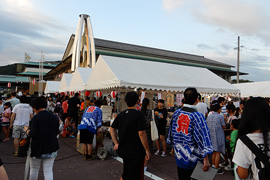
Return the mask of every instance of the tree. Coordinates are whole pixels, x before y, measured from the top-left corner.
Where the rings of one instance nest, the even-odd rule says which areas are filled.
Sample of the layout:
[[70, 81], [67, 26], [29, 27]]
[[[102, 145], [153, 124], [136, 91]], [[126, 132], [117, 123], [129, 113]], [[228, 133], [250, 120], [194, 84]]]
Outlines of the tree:
[[[242, 83], [253, 82], [253, 81], [241, 79], [240, 78], [239, 83]], [[236, 78], [235, 80], [234, 78], [231, 82], [232, 84], [236, 84], [237, 82]]]

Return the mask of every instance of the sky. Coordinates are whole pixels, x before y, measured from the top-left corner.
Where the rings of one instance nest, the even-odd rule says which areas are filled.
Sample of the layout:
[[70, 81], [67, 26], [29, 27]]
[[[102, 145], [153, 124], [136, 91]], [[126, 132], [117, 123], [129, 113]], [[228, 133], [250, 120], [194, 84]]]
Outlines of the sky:
[[43, 51], [46, 61], [50, 61], [61, 60], [71, 35], [75, 34], [80, 14], [86, 14], [90, 15], [94, 37], [102, 39], [139, 45], [192, 54], [205, 56], [206, 58], [236, 66], [232, 69], [236, 71], [237, 59], [237, 39], [240, 35], [240, 71], [250, 74], [239, 78], [254, 81], [270, 81], [270, 1], [264, 0], [150, 0], [138, 0], [134, 1], [118, 0], [105, 0], [101, 1], [85, 0], [0, 0], [0, 66], [20, 62], [24, 62], [24, 54], [27, 53], [31, 56], [31, 61], [39, 61], [41, 56], [41, 51]]

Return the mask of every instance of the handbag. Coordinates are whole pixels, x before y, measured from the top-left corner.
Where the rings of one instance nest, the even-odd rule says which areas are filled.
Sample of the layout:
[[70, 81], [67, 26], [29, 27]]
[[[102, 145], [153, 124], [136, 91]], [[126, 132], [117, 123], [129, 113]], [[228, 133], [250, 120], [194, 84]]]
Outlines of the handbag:
[[20, 138], [19, 141], [18, 156], [19, 157], [25, 157], [27, 156], [27, 152], [30, 144], [30, 138], [28, 137], [26, 138]]
[[154, 111], [152, 109], [152, 121], [150, 122], [151, 128], [151, 137], [152, 141], [154, 141], [158, 140], [158, 136], [159, 138], [158, 133], [157, 127], [155, 121]]

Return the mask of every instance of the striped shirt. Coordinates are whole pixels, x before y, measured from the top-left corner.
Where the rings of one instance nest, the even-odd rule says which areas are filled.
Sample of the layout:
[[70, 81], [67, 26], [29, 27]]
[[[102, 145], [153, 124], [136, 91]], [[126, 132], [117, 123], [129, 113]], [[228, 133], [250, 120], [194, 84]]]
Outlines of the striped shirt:
[[[194, 169], [198, 161], [202, 161], [205, 156], [212, 153], [213, 149], [210, 137], [209, 130], [207, 126], [206, 121], [202, 113], [196, 111], [196, 106], [184, 104], [183, 108], [176, 110], [173, 116], [172, 121], [172, 125], [168, 136], [171, 134], [173, 143], [174, 143], [175, 156], [178, 167], [188, 169]], [[170, 137], [169, 136], [166, 142], [170, 143]]]

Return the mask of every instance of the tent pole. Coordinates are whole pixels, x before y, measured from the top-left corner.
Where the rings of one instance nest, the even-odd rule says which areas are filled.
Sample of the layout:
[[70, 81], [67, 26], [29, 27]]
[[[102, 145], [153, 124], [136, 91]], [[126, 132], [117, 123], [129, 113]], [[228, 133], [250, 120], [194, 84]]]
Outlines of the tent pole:
[[120, 100], [121, 96], [120, 87], [118, 89], [118, 97], [117, 110], [117, 114], [121, 113], [119, 112], [120, 108]]

